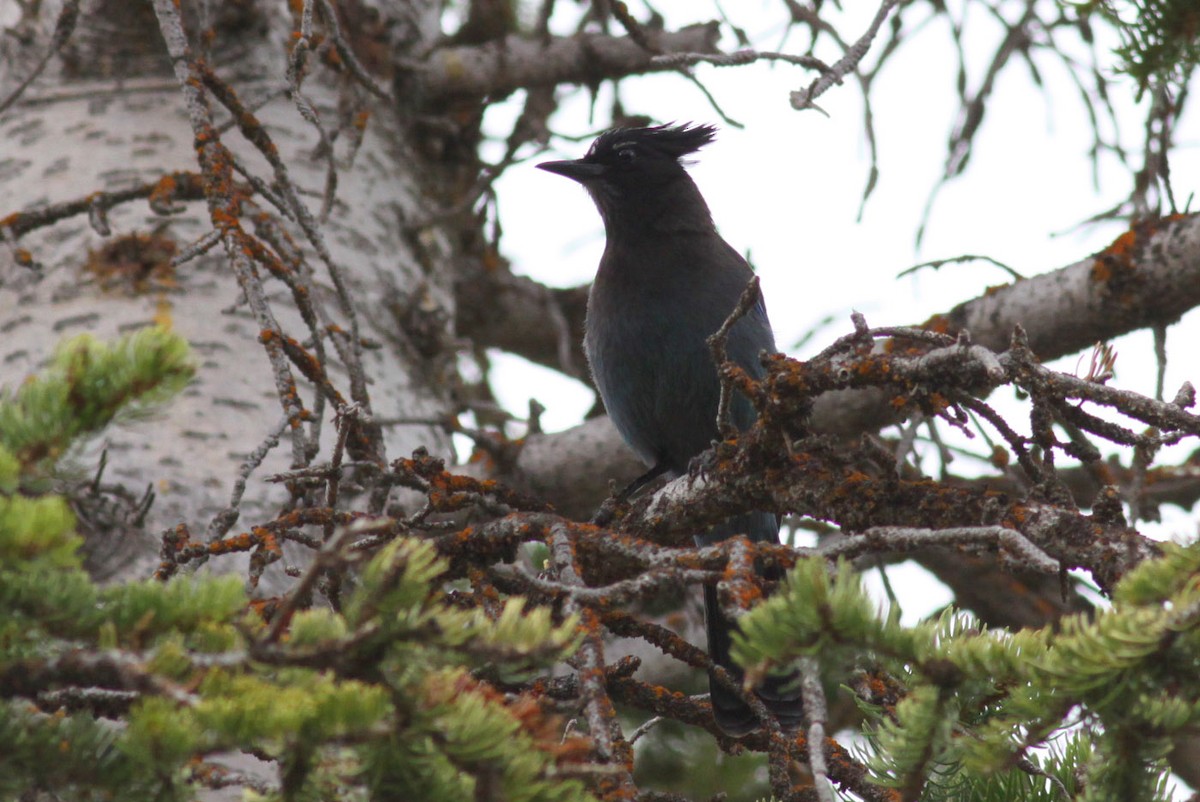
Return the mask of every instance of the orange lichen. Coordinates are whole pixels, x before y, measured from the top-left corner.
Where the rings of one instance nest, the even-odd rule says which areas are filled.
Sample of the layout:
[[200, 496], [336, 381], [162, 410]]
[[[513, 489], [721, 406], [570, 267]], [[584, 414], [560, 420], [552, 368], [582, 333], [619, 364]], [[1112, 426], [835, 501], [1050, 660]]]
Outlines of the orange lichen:
[[1139, 236], [1135, 230], [1128, 230], [1120, 235], [1106, 248], [1100, 254], [1113, 257], [1127, 262], [1132, 256]]
[[1111, 283], [1121, 275], [1136, 268], [1135, 257], [1137, 250], [1142, 242], [1161, 227], [1166, 220], [1142, 222], [1121, 234], [1108, 246], [1097, 254], [1092, 264], [1091, 273], [1093, 280], [1099, 283]]
[[165, 214], [170, 212], [172, 201], [182, 199], [194, 199], [202, 196], [203, 192], [202, 180], [198, 174], [182, 171], [165, 174], [151, 187], [147, 200], [152, 209], [157, 212]]
[[127, 295], [140, 295], [152, 290], [175, 286], [175, 272], [171, 261], [177, 251], [175, 240], [161, 234], [139, 234], [135, 233], [109, 239], [99, 250], [90, 250], [83, 267], [97, 278], [102, 289], [106, 291], [119, 291]]
[[926, 330], [938, 333], [947, 334], [954, 332], [954, 327], [947, 316], [939, 314], [928, 319], [921, 327]]
[[993, 446], [992, 453], [990, 457], [990, 461], [994, 468], [1003, 468], [1009, 465], [1011, 460], [1011, 453], [1004, 447], [998, 444]]

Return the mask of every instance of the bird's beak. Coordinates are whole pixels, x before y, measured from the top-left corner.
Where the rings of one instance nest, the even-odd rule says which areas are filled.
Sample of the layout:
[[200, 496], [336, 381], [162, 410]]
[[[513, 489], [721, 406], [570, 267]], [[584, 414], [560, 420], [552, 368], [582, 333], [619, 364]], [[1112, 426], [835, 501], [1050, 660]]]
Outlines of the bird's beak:
[[538, 168], [560, 175], [581, 183], [600, 177], [604, 172], [604, 166], [580, 160], [562, 160], [545, 162], [538, 164]]

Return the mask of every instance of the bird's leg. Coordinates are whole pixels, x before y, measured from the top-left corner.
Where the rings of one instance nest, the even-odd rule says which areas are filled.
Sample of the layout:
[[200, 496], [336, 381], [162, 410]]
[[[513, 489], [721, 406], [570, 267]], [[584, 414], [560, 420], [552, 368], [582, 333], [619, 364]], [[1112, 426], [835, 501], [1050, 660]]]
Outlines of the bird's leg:
[[594, 525], [604, 527], [609, 525], [613, 520], [618, 509], [627, 502], [629, 498], [659, 477], [669, 472], [668, 465], [660, 462], [632, 481], [624, 488], [602, 503], [590, 522]]
[[619, 503], [624, 503], [636, 493], [652, 482], [669, 471], [669, 466], [662, 462], [658, 462], [647, 471], [632, 481], [622, 490], [617, 495], [615, 500]]
[[688, 476], [692, 479], [708, 479], [710, 469], [714, 468], [717, 463], [717, 456], [716, 449], [721, 447], [722, 441], [713, 441], [712, 447], [708, 448], [691, 458], [688, 465]]

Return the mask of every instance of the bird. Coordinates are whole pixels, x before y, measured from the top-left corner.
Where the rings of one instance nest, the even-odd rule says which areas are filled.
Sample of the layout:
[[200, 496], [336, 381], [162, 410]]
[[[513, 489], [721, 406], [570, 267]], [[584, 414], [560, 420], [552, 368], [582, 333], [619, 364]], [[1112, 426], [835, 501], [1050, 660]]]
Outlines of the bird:
[[[734, 311], [754, 273], [745, 259], [720, 236], [701, 192], [685, 168], [686, 158], [714, 140], [718, 129], [708, 124], [685, 123], [613, 129], [600, 135], [581, 159], [543, 162], [537, 167], [577, 182], [589, 193], [603, 221], [606, 244], [588, 297], [584, 345], [594, 383], [617, 431], [649, 470], [626, 490], [626, 495], [660, 475], [676, 477], [688, 472], [693, 460], [719, 439], [718, 410], [721, 383], [707, 341]], [[775, 341], [761, 292], [755, 305], [731, 327], [726, 344], [727, 356], [754, 378], [763, 377], [760, 351], [775, 352]], [[737, 625], [721, 611], [715, 586], [704, 585], [704, 602], [709, 658], [740, 684], [745, 674], [730, 656], [731, 636]], [[754, 691], [782, 727], [794, 730], [804, 719], [798, 680], [795, 675], [769, 675]], [[743, 736], [761, 726], [758, 718], [742, 698], [719, 681], [709, 669], [710, 699], [717, 725], [728, 735]], [[709, 545], [743, 533], [756, 542], [778, 542], [779, 518], [772, 512], [758, 511], [737, 515], [695, 536], [697, 545]], [[747, 397], [735, 392], [729, 406], [730, 420], [740, 431], [753, 425], [757, 414]]]

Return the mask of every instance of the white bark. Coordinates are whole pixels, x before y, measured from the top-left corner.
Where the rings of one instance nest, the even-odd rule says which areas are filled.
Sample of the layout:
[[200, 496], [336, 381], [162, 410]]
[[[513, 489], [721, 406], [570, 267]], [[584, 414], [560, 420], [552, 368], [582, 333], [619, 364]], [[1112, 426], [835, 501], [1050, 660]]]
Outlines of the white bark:
[[[116, 237], [157, 232], [184, 248], [213, 230], [206, 204], [192, 201], [179, 213], [161, 217], [140, 200], [117, 206], [107, 214], [111, 235], [105, 236], [80, 214], [28, 234], [0, 251], [0, 385], [12, 388], [41, 367], [60, 339], [86, 331], [104, 338], [166, 318], [193, 345], [198, 367], [195, 383], [154, 420], [111, 429], [103, 437], [109, 454], [106, 481], [118, 481], [137, 494], [151, 482], [158, 496], [146, 524], [147, 537], [184, 522], [199, 539], [213, 515], [226, 506], [240, 464], [284, 418], [256, 321], [250, 313], [220, 246], [138, 289], [131, 281], [102, 280], [85, 268], [89, 256]], [[320, 232], [347, 281], [363, 337], [383, 346], [364, 350], [363, 365], [376, 418], [433, 417], [442, 411], [444, 387], [398, 325], [394, 310], [419, 299], [432, 318], [453, 322], [451, 273], [436, 266], [449, 255], [445, 236], [435, 227], [406, 232], [406, 222], [424, 216], [422, 194], [396, 117], [379, 101], [358, 92], [373, 112], [361, 148], [349, 164], [343, 137], [338, 144], [337, 202]], [[0, 119], [0, 216], [152, 182], [174, 171], [198, 171], [194, 138], [176, 80], [169, 74], [84, 80], [54, 64]], [[275, 15], [267, 38], [229, 49], [239, 60], [219, 62], [218, 75], [230, 79], [241, 98], [266, 100], [255, 112], [270, 134], [313, 216], [319, 216], [327, 163], [317, 155], [318, 134], [283, 94], [289, 26], [283, 7], [263, 7]], [[251, 478], [242, 506], [242, 525], [270, 519], [285, 496], [281, 487], [263, 480], [294, 465], [288, 434]], [[315, 68], [302, 87], [330, 130], [348, 89]], [[405, 455], [420, 444], [435, 452], [449, 448], [444, 434], [425, 425], [386, 428], [388, 458]], [[280, 281], [264, 278], [272, 311], [283, 333], [301, 342], [311, 339], [295, 308], [290, 290]], [[317, 303], [330, 323], [348, 327], [333, 295], [329, 276], [309, 246], [302, 247]], [[31, 45], [5, 39], [0, 62], [10, 67], [0, 78], [0, 98], [20, 80], [34, 50], [47, 47], [44, 35]], [[273, 175], [262, 156], [233, 129], [222, 138], [249, 170], [270, 184]], [[331, 381], [349, 399], [348, 383], [329, 344]], [[326, 404], [319, 462], [329, 457], [332, 407]], [[294, 371], [305, 407], [312, 409], [313, 389]], [[19, 264], [17, 248], [28, 250], [39, 267], [37, 272]], [[77, 462], [88, 472], [94, 470], [95, 448]], [[283, 223], [296, 244], [305, 237], [295, 224]], [[143, 552], [138, 574], [153, 563], [153, 551]], [[50, 31], [55, 18], [47, 7], [41, 28]], [[260, 211], [280, 214], [259, 197]], [[218, 124], [230, 117], [215, 108]], [[249, 208], [243, 223], [252, 232]]]

